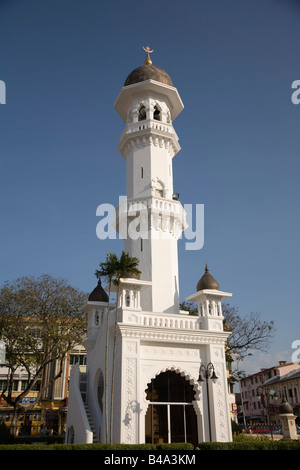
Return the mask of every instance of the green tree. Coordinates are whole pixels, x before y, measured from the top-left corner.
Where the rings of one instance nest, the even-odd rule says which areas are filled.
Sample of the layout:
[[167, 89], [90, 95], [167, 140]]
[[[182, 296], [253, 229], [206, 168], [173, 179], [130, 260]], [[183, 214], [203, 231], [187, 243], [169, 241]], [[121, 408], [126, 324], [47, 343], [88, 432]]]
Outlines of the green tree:
[[275, 329], [274, 321], [267, 322], [261, 319], [261, 315], [257, 312], [253, 312], [246, 316], [241, 316], [238, 311], [237, 307], [233, 307], [228, 304], [224, 304], [222, 308], [224, 319], [224, 329], [231, 331], [231, 333], [228, 339], [228, 347], [234, 361], [241, 361], [253, 351], [259, 350], [264, 352], [269, 348]]
[[[13, 415], [10, 432], [15, 436], [19, 416], [35, 406], [40, 400], [43, 394], [62, 374], [64, 361], [67, 353], [77, 344], [81, 342], [86, 329], [86, 317], [82, 310], [83, 303], [86, 298], [85, 294], [73, 288], [64, 280], [59, 280], [47, 275], [42, 275], [36, 278], [32, 277], [22, 277], [11, 283], [6, 282], [0, 291], [0, 338], [4, 341], [6, 348], [7, 385], [1, 396], [13, 409]], [[25, 369], [27, 376], [27, 384], [24, 390], [16, 396], [13, 392], [14, 379], [20, 368]], [[22, 400], [35, 386], [39, 382], [40, 388], [34, 403], [28, 405], [23, 404]], [[45, 371], [53, 361], [57, 361], [59, 365], [58, 371], [55, 376], [48, 380]]]
[[[224, 320], [224, 329], [231, 332], [227, 342], [227, 348], [226, 355], [235, 361], [241, 361], [247, 356], [251, 355], [250, 351], [260, 350], [265, 351], [267, 350], [275, 330], [274, 322], [263, 321], [259, 313], [251, 313], [250, 315], [243, 317], [239, 315], [237, 307], [233, 307], [228, 304], [223, 304], [222, 309]], [[194, 303], [183, 302], [180, 306], [181, 309], [189, 311], [191, 315], [197, 315], [197, 305]]]
[[[105, 277], [109, 283], [109, 298], [112, 285], [116, 286], [116, 299], [115, 320], [114, 327], [113, 350], [112, 369], [110, 415], [110, 442], [112, 442], [113, 420], [113, 410], [114, 388], [116, 349], [117, 326], [118, 320], [118, 309], [121, 279], [134, 276], [138, 276], [141, 272], [138, 268], [139, 260], [135, 257], [130, 257], [129, 254], [122, 251], [120, 258], [117, 257], [117, 255], [110, 253], [107, 256], [106, 262], [100, 264], [100, 269], [96, 271], [96, 277]], [[106, 353], [105, 364], [106, 369], [105, 374], [106, 382], [105, 386], [106, 394], [106, 410], [108, 409], [108, 400], [107, 396], [108, 386], [108, 342], [109, 334], [108, 330], [109, 326], [109, 319], [107, 319]], [[108, 419], [106, 422], [106, 433], [108, 426]], [[108, 412], [106, 411], [106, 417]]]

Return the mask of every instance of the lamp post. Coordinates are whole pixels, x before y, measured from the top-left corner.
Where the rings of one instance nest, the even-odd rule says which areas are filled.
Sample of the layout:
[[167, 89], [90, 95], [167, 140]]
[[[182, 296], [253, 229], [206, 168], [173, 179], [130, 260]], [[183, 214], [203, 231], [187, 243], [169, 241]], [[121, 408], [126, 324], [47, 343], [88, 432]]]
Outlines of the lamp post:
[[266, 396], [267, 401], [266, 408], [267, 408], [268, 422], [270, 427], [271, 439], [273, 439], [273, 432], [270, 414], [271, 410], [270, 406], [271, 404], [271, 398], [273, 404], [273, 400], [277, 401], [279, 397], [280, 393], [279, 391], [274, 389], [271, 384], [270, 386], [264, 386], [258, 388], [261, 389], [262, 394]]
[[206, 365], [202, 364], [200, 365], [198, 381], [202, 385], [206, 379], [207, 400], [208, 408], [208, 412], [209, 434], [209, 438], [211, 442], [211, 436], [211, 431], [210, 410], [209, 391], [208, 382], [210, 378], [214, 384], [218, 379], [215, 372], [214, 366], [211, 362]]

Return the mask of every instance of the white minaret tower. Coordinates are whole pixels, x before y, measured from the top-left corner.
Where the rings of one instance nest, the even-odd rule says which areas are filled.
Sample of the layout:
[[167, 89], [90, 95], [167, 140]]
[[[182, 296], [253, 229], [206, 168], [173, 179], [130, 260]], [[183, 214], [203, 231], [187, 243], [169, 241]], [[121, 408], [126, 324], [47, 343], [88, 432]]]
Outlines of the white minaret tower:
[[[198, 316], [179, 311], [178, 267], [177, 244], [178, 238], [185, 227], [185, 211], [173, 193], [172, 160], [180, 149], [172, 123], [183, 108], [179, 95], [168, 74], [160, 68], [152, 65], [147, 47], [147, 58], [144, 65], [135, 69], [128, 77], [114, 105], [126, 125], [120, 139], [119, 150], [126, 161], [127, 187], [126, 201], [118, 208], [117, 228], [124, 239], [125, 250], [140, 260], [141, 279], [122, 278], [118, 305], [111, 304], [100, 283], [91, 294], [85, 308], [88, 315], [87, 337], [85, 343], [88, 357], [86, 371], [81, 371], [79, 364], [73, 366], [70, 378], [66, 442], [110, 442], [123, 443], [190, 442], [196, 445], [200, 442], [211, 440], [226, 442], [232, 440], [229, 410], [225, 347], [230, 332], [223, 331], [222, 300], [231, 297], [230, 293], [222, 292], [207, 268], [197, 285], [196, 292], [186, 300], [198, 303]], [[152, 393], [156, 389], [160, 394]]]
[[119, 221], [118, 230], [124, 239], [124, 250], [140, 260], [141, 280], [151, 281], [151, 287], [141, 292], [141, 308], [145, 311], [179, 313], [179, 290], [177, 241], [185, 227], [185, 213], [181, 204], [173, 193], [173, 183], [172, 160], [180, 149], [177, 136], [172, 124], [183, 108], [181, 99], [168, 74], [162, 68], [152, 65], [149, 54], [151, 50], [146, 47], [147, 57], [144, 65], [130, 73], [114, 105], [126, 126], [120, 138], [119, 150], [126, 161], [127, 199], [119, 208]]

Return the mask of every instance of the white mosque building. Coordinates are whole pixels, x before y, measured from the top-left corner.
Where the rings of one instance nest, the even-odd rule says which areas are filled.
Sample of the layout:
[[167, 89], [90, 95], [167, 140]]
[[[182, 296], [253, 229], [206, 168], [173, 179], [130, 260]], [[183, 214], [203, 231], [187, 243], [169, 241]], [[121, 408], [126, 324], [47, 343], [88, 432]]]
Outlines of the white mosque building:
[[[230, 293], [222, 292], [207, 268], [197, 285], [197, 292], [185, 299], [198, 304], [198, 316], [193, 316], [180, 310], [177, 241], [185, 227], [185, 213], [180, 201], [173, 196], [172, 159], [180, 150], [173, 122], [183, 108], [181, 99], [168, 74], [158, 66], [153, 65], [148, 50], [146, 62], [129, 74], [114, 105], [125, 124], [118, 149], [126, 162], [127, 200], [118, 210], [120, 224], [118, 229], [127, 228], [137, 214], [137, 210], [142, 209], [145, 225], [140, 237], [128, 237], [124, 241], [124, 251], [139, 259], [140, 278], [125, 278], [121, 280], [121, 293], [117, 306], [108, 304], [108, 297], [100, 282], [91, 294], [85, 308], [88, 313], [87, 338], [85, 344], [87, 355], [86, 373], [82, 373], [78, 365], [72, 367], [69, 390], [66, 442], [82, 443], [107, 442], [135, 444], [139, 443], [190, 442], [194, 444], [204, 441], [232, 441], [225, 354], [225, 345], [229, 334], [223, 330], [222, 300], [231, 297]], [[111, 382], [115, 308], [118, 312], [116, 347], [116, 360], [113, 401], [113, 416], [111, 422]], [[106, 365], [105, 357], [107, 321], [109, 322], [108, 389], [104, 386]]]

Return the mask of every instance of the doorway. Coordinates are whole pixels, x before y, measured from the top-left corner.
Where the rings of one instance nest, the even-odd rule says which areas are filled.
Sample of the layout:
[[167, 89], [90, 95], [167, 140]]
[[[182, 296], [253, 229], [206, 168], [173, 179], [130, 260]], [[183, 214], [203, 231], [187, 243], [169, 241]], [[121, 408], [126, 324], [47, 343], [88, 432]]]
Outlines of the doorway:
[[145, 418], [145, 443], [152, 443], [190, 442], [197, 446], [198, 442], [197, 419], [192, 402], [195, 398], [195, 392], [192, 385], [180, 375], [173, 371], [168, 371], [158, 375], [148, 386], [146, 393], [146, 397], [149, 402]]

